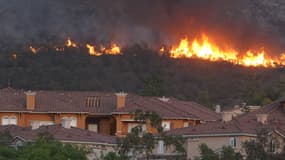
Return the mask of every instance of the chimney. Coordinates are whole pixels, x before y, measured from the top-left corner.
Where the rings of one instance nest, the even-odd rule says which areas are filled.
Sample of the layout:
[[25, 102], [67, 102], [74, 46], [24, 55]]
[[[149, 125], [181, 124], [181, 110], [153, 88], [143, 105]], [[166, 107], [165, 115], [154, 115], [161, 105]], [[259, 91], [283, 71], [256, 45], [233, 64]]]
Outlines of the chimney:
[[215, 107], [215, 111], [216, 113], [220, 113], [221, 111], [221, 106], [220, 105], [216, 105]]
[[225, 122], [231, 121], [233, 117], [233, 113], [231, 112], [222, 112], [222, 121]]
[[35, 108], [35, 100], [36, 92], [33, 92], [29, 90], [30, 91], [25, 92], [26, 96], [26, 109], [29, 110], [34, 110]]
[[36, 121], [30, 121], [30, 124], [32, 128], [32, 130], [38, 129], [40, 126], [40, 122], [35, 120]]
[[116, 92], [117, 100], [117, 109], [124, 107], [125, 107], [126, 101], [126, 99], [127, 93], [121, 92], [117, 93]]
[[257, 120], [257, 122], [259, 122], [263, 124], [267, 124], [268, 120], [268, 114], [256, 114]]
[[67, 128], [67, 129], [71, 128], [71, 121], [73, 121], [69, 118], [65, 118], [61, 120], [61, 123], [62, 127]]

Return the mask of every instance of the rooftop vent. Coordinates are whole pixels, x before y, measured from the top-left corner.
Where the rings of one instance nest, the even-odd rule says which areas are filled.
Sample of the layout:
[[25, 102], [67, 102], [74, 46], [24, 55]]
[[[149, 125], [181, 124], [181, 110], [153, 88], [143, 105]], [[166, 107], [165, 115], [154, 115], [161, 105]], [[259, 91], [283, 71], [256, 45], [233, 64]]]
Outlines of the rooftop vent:
[[216, 105], [215, 107], [215, 111], [216, 113], [220, 113], [221, 111], [221, 106], [220, 105]]
[[231, 121], [233, 117], [233, 113], [231, 112], [222, 112], [222, 121], [225, 122]]
[[170, 99], [165, 97], [165, 96], [162, 97], [157, 99], [159, 99], [159, 100], [164, 102], [168, 102]]
[[257, 120], [259, 122], [263, 124], [267, 124], [268, 120], [268, 114], [256, 114]]
[[85, 105], [87, 107], [99, 107], [101, 103], [101, 97], [97, 96], [90, 96], [86, 98]]

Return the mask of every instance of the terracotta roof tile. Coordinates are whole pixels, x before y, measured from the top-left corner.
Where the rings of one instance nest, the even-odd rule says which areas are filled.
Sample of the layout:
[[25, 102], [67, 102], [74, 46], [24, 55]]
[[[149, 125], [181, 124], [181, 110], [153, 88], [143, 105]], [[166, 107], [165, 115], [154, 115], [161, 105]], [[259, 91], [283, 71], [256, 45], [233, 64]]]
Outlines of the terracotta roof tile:
[[0, 132], [4, 132], [7, 131], [12, 135], [10, 136], [14, 137], [18, 136], [23, 138], [28, 141], [32, 141], [37, 139], [41, 133], [48, 133], [52, 135], [56, 140], [65, 141], [69, 141], [81, 143], [90, 143], [94, 142], [95, 143], [99, 143], [116, 144], [116, 137], [112, 136], [103, 135], [90, 131], [82, 129], [76, 128], [64, 128], [58, 125], [46, 126], [41, 126], [40, 128], [33, 130], [30, 128], [21, 127], [13, 125], [9, 125], [7, 126], [1, 126], [0, 128]]
[[[243, 134], [257, 134], [257, 131], [262, 128], [265, 128], [272, 131], [274, 130], [278, 130], [282, 133], [285, 133], [285, 110], [280, 104], [280, 100], [278, 100], [269, 105], [262, 107], [262, 108], [250, 113], [239, 116], [235, 118], [231, 121], [227, 122], [218, 121], [204, 124], [200, 125], [187, 127], [188, 128], [175, 129], [168, 132], [166, 133], [173, 135], [203, 135], [224, 134], [230, 133], [233, 134], [238, 134], [236, 133]], [[258, 123], [256, 115], [259, 114], [268, 114], [268, 120], [267, 124], [261, 124], [261, 122], [259, 122]]]
[[[213, 121], [219, 119], [219, 115], [203, 106], [194, 102], [181, 101], [174, 98], [170, 98], [168, 102], [160, 100], [158, 97], [144, 97], [132, 94], [128, 94], [126, 102], [126, 106], [120, 109], [116, 110], [116, 96], [114, 93], [102, 92], [73, 91], [72, 91], [36, 91], [36, 104], [34, 112], [82, 112], [87, 112], [91, 114], [106, 115], [110, 115], [113, 113], [125, 112], [129, 113], [139, 109], [156, 112], [163, 118], [176, 119], [195, 119], [205, 121]], [[24, 90], [16, 90], [11, 88], [8, 88], [0, 90], [0, 112], [11, 111], [27, 111], [25, 105], [26, 98]], [[93, 99], [98, 105], [91, 106], [86, 105], [88, 98]]]

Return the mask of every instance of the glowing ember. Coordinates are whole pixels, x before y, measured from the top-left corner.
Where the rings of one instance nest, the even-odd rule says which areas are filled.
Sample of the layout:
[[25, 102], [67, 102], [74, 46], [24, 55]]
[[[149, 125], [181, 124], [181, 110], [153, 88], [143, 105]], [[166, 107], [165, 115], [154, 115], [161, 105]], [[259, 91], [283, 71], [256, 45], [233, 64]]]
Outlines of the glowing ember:
[[164, 46], [160, 48], [159, 51], [160, 53], [164, 53], [165, 51], [165, 47]]
[[258, 67], [256, 66], [271, 67], [275, 67], [278, 65], [284, 65], [285, 63], [285, 55], [283, 54], [279, 57], [272, 57], [268, 56], [264, 50], [259, 51], [261, 52], [255, 53], [249, 50], [245, 54], [241, 54], [235, 50], [231, 48], [229, 48], [225, 50], [220, 49], [218, 46], [211, 42], [210, 42], [208, 37], [204, 35], [203, 34], [201, 42], [200, 40], [195, 39], [190, 43], [188, 39], [186, 38], [182, 39], [179, 44], [179, 45], [176, 46], [171, 48], [170, 53], [170, 57], [175, 58], [198, 58], [213, 61], [227, 61], [236, 64], [247, 66], [251, 66]]
[[18, 54], [14, 53], [13, 52], [12, 57], [14, 60], [17, 59], [17, 55]]
[[74, 41], [73, 43], [69, 37], [66, 42], [66, 46], [68, 47], [72, 47], [76, 48], [77, 46], [77, 45]]
[[32, 53], [35, 54], [40, 50], [40, 48], [36, 48], [30, 45], [29, 48]]

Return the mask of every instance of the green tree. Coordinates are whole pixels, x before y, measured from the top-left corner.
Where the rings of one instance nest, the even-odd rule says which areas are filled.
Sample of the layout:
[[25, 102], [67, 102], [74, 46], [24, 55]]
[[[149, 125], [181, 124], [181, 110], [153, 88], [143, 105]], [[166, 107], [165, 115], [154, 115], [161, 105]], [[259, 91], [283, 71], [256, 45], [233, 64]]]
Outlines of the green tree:
[[200, 91], [199, 90], [198, 97], [197, 101], [202, 104], [209, 107], [210, 105], [211, 107], [211, 102], [210, 98], [209, 93], [208, 91]]
[[267, 159], [267, 155], [264, 149], [264, 148], [261, 143], [251, 140], [249, 141], [247, 141], [243, 143], [243, 149], [244, 149], [247, 156], [246, 155], [246, 160], [265, 160]]
[[12, 138], [9, 132], [1, 132], [0, 135], [0, 160], [15, 160], [17, 157], [17, 151], [13, 148], [9, 146], [10, 142], [11, 144]]
[[217, 154], [205, 144], [201, 144], [199, 147], [200, 154], [200, 158], [198, 159], [203, 160], [219, 160], [219, 155]]
[[1, 133], [0, 140], [1, 138], [0, 149], [0, 160], [41, 160], [45, 159], [52, 160], [87, 160], [86, 153], [87, 155], [87, 151], [86, 149], [77, 147], [70, 144], [64, 144], [60, 142], [55, 140], [48, 134], [44, 133], [39, 135], [39, 138], [35, 141], [37, 142], [30, 142], [26, 143], [22, 146], [17, 147], [17, 149], [9, 146], [9, 145], [11, 141], [9, 141], [9, 134], [5, 133]]
[[118, 153], [113, 152], [109, 152], [109, 153], [102, 157], [100, 158], [103, 160], [124, 160], [129, 159], [127, 157], [120, 155], [116, 154]]
[[17, 152], [18, 156], [17, 160], [41, 160], [45, 159], [54, 160], [79, 160], [77, 159], [83, 160], [87, 160], [86, 155], [87, 152], [82, 148], [77, 147], [70, 144], [64, 144], [58, 141], [44, 137], [41, 137], [35, 142], [26, 143], [23, 147], [19, 148]]
[[142, 95], [147, 96], [162, 96], [164, 93], [164, 84], [163, 80], [159, 77], [155, 75], [156, 76], [152, 76], [148, 78], [144, 81], [144, 87], [142, 93]]
[[[128, 156], [133, 157], [140, 157], [138, 156], [149, 158], [158, 140], [162, 140], [166, 143], [165, 144], [166, 147], [173, 146], [175, 147], [175, 151], [179, 153], [185, 153], [185, 150], [183, 146], [185, 142], [183, 138], [180, 136], [170, 136], [166, 135], [163, 131], [163, 129], [161, 126], [161, 119], [157, 113], [153, 112], [145, 112], [141, 110], [138, 110], [133, 113], [133, 117], [135, 121], [139, 123], [139, 125], [138, 125], [132, 129], [130, 133], [128, 133], [125, 137], [121, 138], [118, 139], [119, 149], [120, 147], [119, 152], [121, 156], [126, 157]], [[154, 135], [155, 134], [144, 132], [143, 130], [143, 126], [147, 123], [148, 123], [154, 128], [157, 130], [158, 134]], [[132, 153], [131, 155], [128, 153]]]
[[230, 146], [224, 146], [222, 147], [221, 156], [220, 160], [242, 160], [242, 155], [239, 153], [235, 153], [234, 149]]

